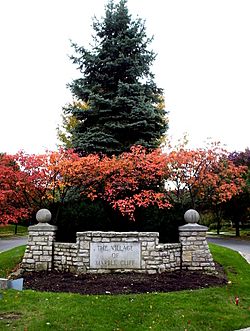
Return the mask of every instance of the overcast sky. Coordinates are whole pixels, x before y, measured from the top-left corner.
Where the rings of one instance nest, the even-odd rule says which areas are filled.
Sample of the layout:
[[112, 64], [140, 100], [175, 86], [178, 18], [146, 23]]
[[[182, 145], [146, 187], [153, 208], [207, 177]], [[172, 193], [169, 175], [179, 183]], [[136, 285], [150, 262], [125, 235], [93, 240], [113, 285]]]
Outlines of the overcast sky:
[[[147, 36], [155, 35], [151, 47], [158, 55], [152, 69], [158, 86], [164, 89], [167, 109], [169, 113], [169, 133], [173, 140], [180, 138], [186, 131], [193, 147], [202, 147], [207, 137], [221, 141], [230, 150], [243, 150], [250, 145], [250, 18], [250, 0], [128, 0], [128, 6], [131, 14], [146, 20]], [[104, 13], [104, 7], [107, 1], [97, 0], [0, 0], [0, 43], [1, 47], [0, 58], [0, 152], [14, 153], [21, 149], [31, 153], [40, 153], [47, 149], [56, 149], [56, 128], [59, 123], [63, 105], [71, 101], [71, 94], [65, 85], [80, 75], [68, 57], [72, 52], [69, 39], [81, 45], [88, 46], [91, 41], [92, 27], [92, 18], [95, 14], [99, 19]]]

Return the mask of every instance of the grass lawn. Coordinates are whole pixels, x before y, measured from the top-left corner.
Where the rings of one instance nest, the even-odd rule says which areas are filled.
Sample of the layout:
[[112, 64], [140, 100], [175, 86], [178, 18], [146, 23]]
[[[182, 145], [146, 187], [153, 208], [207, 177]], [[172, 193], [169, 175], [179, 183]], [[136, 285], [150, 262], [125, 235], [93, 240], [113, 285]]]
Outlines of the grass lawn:
[[0, 253], [0, 278], [6, 278], [8, 275], [19, 262], [20, 264], [23, 255], [25, 251], [25, 247], [27, 246], [20, 246], [13, 249], [3, 252]]
[[[215, 260], [224, 266], [228, 274], [229, 285], [219, 288], [209, 288], [193, 291], [186, 291], [167, 293], [158, 293], [134, 295], [83, 295], [59, 293], [39, 292], [30, 290], [18, 291], [11, 290], [1, 291], [0, 308], [0, 330], [25, 330], [29, 331], [52, 330], [80, 330], [97, 331], [101, 330], [110, 331], [128, 331], [163, 330], [170, 331], [191, 330], [202, 331], [229, 331], [250, 326], [250, 266], [237, 252], [211, 244], [210, 247]], [[0, 265], [3, 270], [6, 262], [3, 262], [3, 258], [7, 252], [0, 254]], [[239, 306], [235, 305], [235, 296], [239, 296]], [[10, 254], [15, 254], [17, 249], [12, 249]]]
[[[28, 228], [24, 226], [19, 225], [18, 224], [16, 228], [16, 225], [6, 225], [4, 226], [0, 226], [0, 238], [3, 237], [8, 237], [21, 236], [28, 235]], [[17, 232], [15, 235], [15, 231]]]

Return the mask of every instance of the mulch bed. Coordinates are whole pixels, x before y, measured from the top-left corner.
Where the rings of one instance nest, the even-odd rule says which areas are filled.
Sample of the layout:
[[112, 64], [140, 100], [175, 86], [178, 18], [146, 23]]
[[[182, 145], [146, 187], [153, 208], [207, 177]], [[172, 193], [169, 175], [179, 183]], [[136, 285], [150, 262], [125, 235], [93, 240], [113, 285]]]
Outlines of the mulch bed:
[[192, 290], [216, 286], [221, 286], [227, 283], [227, 278], [222, 268], [218, 265], [216, 265], [216, 274], [212, 274], [199, 272], [184, 271], [166, 272], [159, 274], [148, 275], [148, 274], [127, 273], [91, 274], [75, 275], [71, 273], [59, 272], [54, 271], [48, 272], [40, 272], [26, 273], [23, 275], [24, 281], [24, 288], [42, 291], [59, 292], [65, 292], [85, 294], [123, 294], [140, 293], [161, 292], [165, 292], [187, 290]]

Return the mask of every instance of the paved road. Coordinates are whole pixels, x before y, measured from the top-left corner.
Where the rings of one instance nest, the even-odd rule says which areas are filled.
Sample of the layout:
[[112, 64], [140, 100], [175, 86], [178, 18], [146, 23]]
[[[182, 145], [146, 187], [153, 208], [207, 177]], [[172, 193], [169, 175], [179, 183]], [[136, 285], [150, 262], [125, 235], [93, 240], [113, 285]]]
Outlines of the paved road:
[[230, 248], [241, 253], [247, 260], [250, 264], [250, 241], [243, 240], [230, 238], [226, 239], [222, 238], [214, 238], [208, 237], [208, 242], [210, 242], [226, 247]]
[[6, 239], [0, 238], [0, 252], [9, 250], [10, 249], [19, 246], [27, 244], [28, 237], [21, 237], [20, 238], [16, 238]]

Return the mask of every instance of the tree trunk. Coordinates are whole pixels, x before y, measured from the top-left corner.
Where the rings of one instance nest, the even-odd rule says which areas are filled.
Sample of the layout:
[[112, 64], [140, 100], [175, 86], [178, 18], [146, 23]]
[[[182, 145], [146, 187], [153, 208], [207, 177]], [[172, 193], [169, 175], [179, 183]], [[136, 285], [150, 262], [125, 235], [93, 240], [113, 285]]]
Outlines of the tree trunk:
[[217, 235], [221, 234], [220, 233], [220, 221], [221, 220], [217, 219]]
[[240, 237], [240, 226], [238, 218], [236, 221], [235, 219], [235, 233], [236, 237]]
[[215, 206], [215, 211], [214, 209], [216, 223], [217, 225], [217, 235], [221, 234], [220, 233], [221, 225], [221, 219], [222, 219], [220, 210], [218, 206]]

